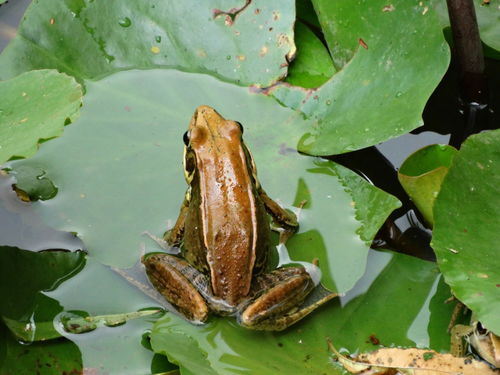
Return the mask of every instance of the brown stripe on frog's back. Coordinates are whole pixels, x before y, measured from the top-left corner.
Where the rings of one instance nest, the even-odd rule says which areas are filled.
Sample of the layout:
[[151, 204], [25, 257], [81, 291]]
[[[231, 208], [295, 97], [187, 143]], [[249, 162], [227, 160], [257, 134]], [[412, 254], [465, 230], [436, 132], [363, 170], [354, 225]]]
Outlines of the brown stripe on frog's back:
[[197, 168], [199, 175], [203, 237], [207, 251], [207, 257], [214, 295], [222, 298], [233, 306], [241, 301], [249, 292], [255, 260], [255, 249], [257, 242], [257, 221], [255, 193], [241, 140], [241, 131], [238, 125], [231, 121], [227, 121], [210, 107], [199, 109], [195, 125], [191, 130], [191, 145], [196, 154]]

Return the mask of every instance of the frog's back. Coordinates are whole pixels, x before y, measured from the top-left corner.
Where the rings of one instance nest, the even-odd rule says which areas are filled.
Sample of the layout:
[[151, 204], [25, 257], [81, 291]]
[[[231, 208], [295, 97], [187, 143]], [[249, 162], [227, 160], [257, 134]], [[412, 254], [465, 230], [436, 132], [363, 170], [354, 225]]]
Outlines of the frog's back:
[[[236, 128], [220, 127], [221, 132], [207, 132], [205, 142], [198, 144], [196, 150], [197, 175], [193, 177], [200, 180], [191, 186], [200, 188], [192, 191], [193, 203], [187, 218], [186, 228], [194, 228], [187, 222], [193, 220], [203, 226], [195, 233], [186, 233], [184, 246], [206, 252], [206, 266], [209, 271], [214, 294], [232, 305], [237, 304], [248, 294], [255, 265], [261, 265], [267, 251], [268, 219], [254, 183], [252, 173], [249, 169], [250, 162], [241, 139], [241, 133], [237, 134]], [[197, 258], [203, 255], [199, 253]]]

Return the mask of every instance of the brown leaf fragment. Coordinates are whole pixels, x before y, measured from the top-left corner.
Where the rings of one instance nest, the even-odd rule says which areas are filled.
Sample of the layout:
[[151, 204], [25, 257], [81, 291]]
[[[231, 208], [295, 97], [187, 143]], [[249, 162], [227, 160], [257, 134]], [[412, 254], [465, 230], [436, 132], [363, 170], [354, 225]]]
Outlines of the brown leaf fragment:
[[368, 353], [362, 353], [353, 357], [348, 357], [343, 355], [338, 352], [330, 341], [328, 341], [329, 348], [333, 353], [338, 361], [348, 371], [354, 374], [371, 375], [394, 375], [398, 374], [413, 375], [500, 375], [500, 369], [492, 369], [489, 365], [484, 362], [470, 358], [454, 357], [450, 354], [442, 354], [431, 350], [412, 348], [405, 349], [395, 348], [384, 348]]

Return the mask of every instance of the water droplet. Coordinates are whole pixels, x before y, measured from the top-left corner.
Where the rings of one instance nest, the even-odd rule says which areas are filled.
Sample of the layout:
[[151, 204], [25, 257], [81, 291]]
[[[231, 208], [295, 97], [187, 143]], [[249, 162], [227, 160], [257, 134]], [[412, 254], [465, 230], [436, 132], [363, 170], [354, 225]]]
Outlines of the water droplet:
[[331, 105], [331, 100], [327, 100], [326, 103], [326, 105]]
[[397, 98], [401, 97], [403, 94], [402, 92], [398, 91], [395, 96]]
[[155, 41], [158, 43], [162, 42], [161, 41], [161, 35], [160, 37], [159, 35], [155, 37]]
[[125, 28], [131, 26], [132, 22], [129, 17], [124, 17], [118, 21], [119, 25]]
[[226, 58], [227, 60], [231, 60], [231, 55], [227, 55]]

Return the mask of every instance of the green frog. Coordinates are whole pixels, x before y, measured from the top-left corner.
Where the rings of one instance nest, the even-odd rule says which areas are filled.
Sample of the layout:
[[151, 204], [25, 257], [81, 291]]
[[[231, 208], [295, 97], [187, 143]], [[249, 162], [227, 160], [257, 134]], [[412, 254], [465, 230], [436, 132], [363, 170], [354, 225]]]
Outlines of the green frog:
[[177, 221], [171, 230], [167, 231], [164, 238], [168, 245], [181, 248], [181, 256], [164, 253], [147, 254], [143, 259], [147, 274], [154, 287], [182, 314], [193, 323], [204, 323], [211, 312], [221, 315], [235, 315], [239, 324], [250, 329], [280, 331], [290, 326], [336, 295], [330, 292], [311, 303], [303, 303], [317, 285], [302, 266], [284, 267], [265, 273], [267, 257], [270, 250], [270, 222], [268, 214], [273, 218], [274, 223], [290, 234], [298, 229], [296, 215], [284, 209], [266, 194], [259, 182], [253, 157], [242, 139], [243, 127], [239, 122], [227, 120], [209, 106], [200, 106], [196, 110], [184, 135], [184, 174], [188, 186]]

